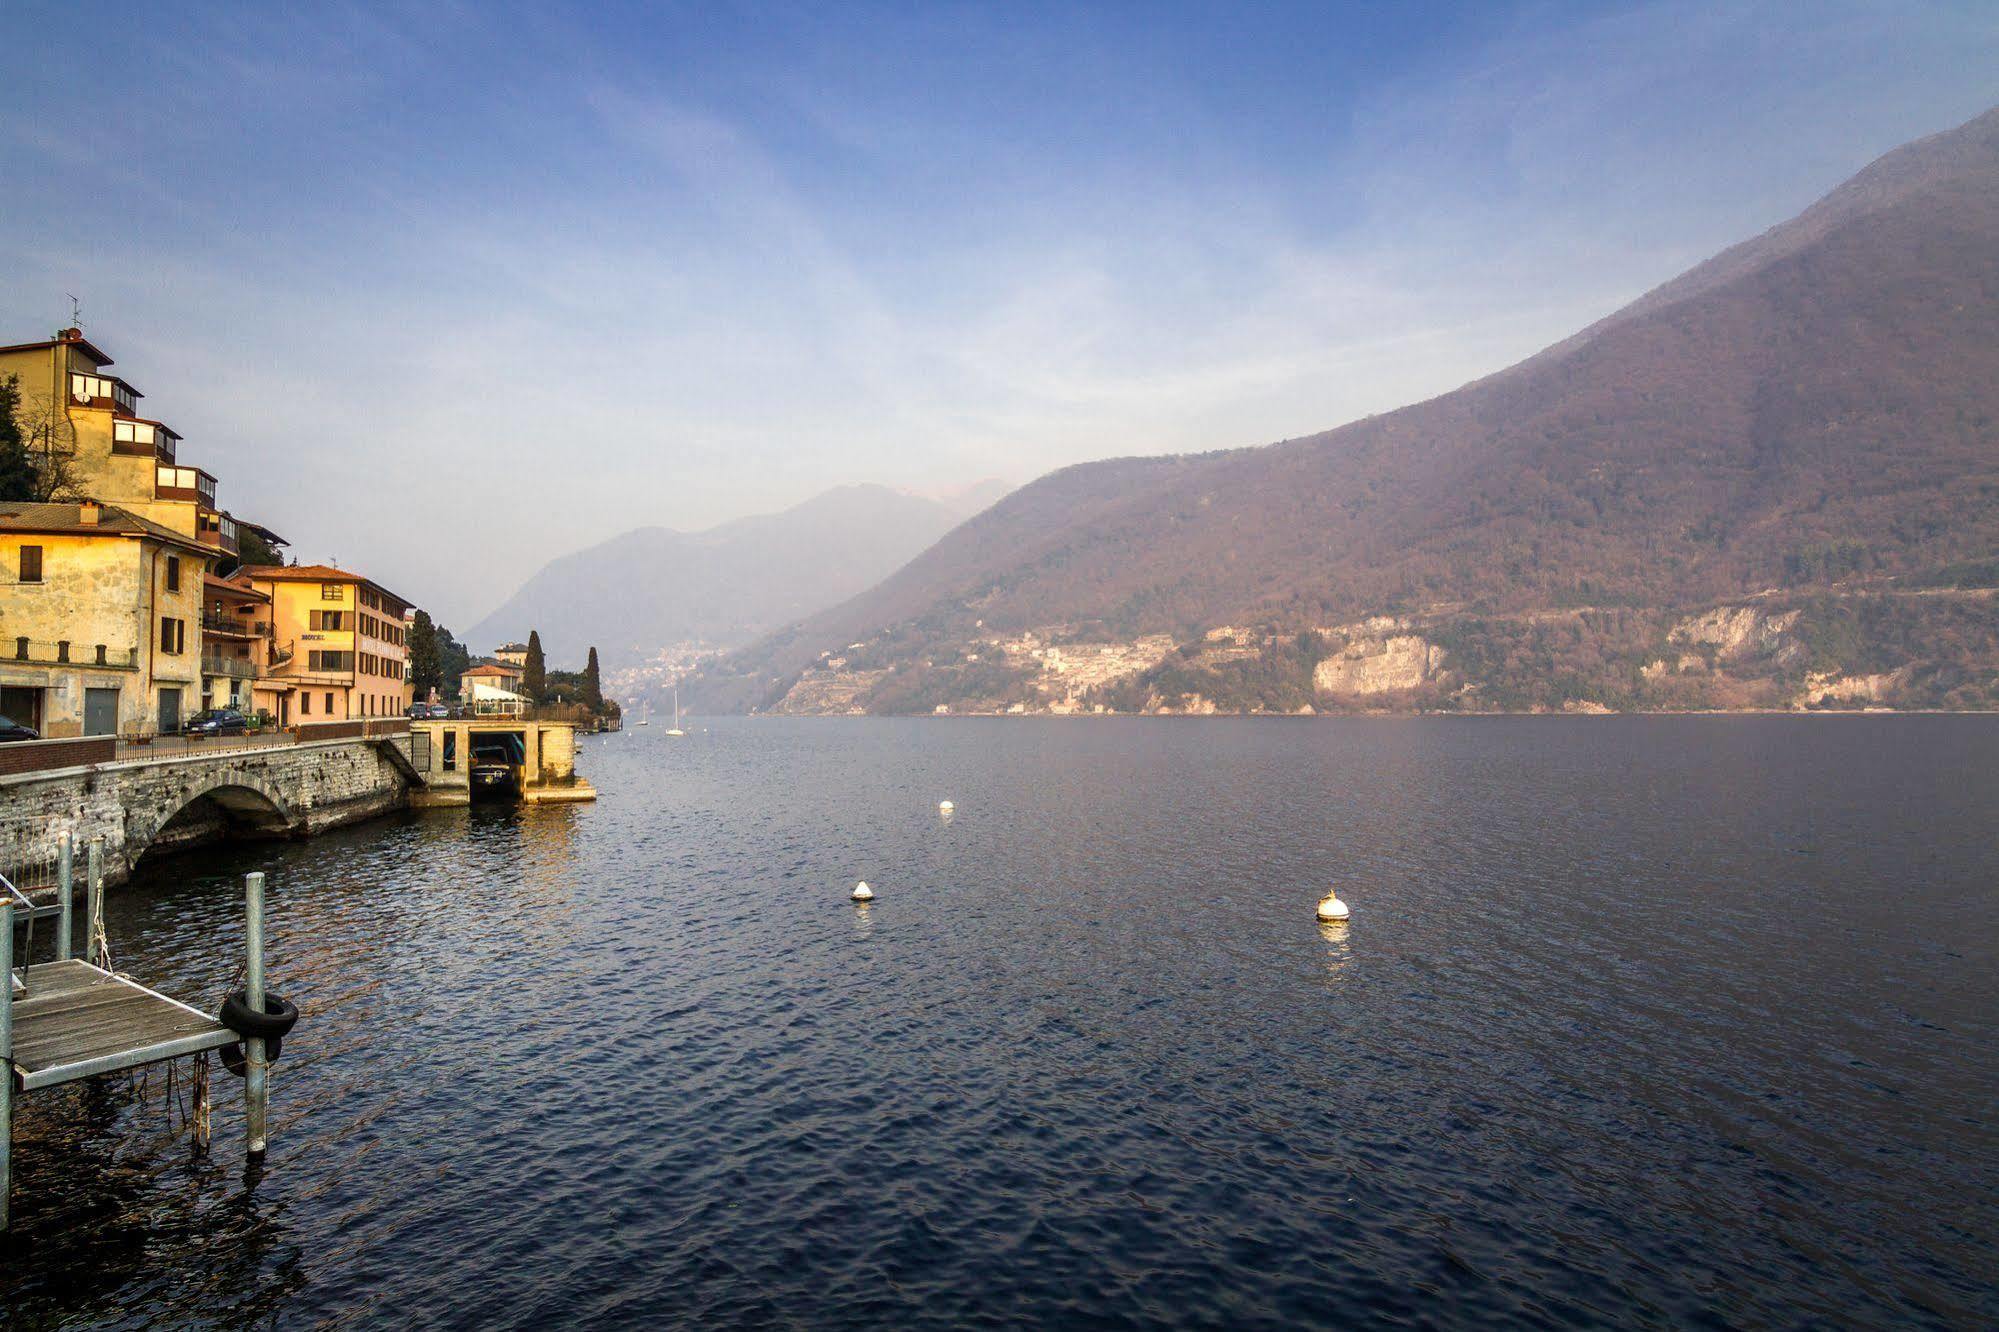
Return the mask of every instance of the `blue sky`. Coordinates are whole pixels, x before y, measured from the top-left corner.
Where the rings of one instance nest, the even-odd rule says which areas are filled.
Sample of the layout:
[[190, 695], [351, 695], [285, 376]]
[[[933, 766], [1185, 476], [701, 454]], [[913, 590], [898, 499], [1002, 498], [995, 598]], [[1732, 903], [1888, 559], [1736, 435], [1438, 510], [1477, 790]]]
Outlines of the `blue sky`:
[[291, 536], [301, 557], [357, 565], [462, 627], [547, 558], [642, 523], [697, 528], [861, 479], [931, 491], [1118, 454], [1229, 447], [1308, 433], [1440, 392], [1533, 352], [1733, 241], [1780, 221], [1896, 143], [1959, 123], [1999, 100], [1999, 5], [1828, 2], [1790, 5], [745, 5], [110, 6], [11, 4], [0, 56], [0, 341], [47, 335], [81, 296], [86, 328], [223, 484], [224, 503]]

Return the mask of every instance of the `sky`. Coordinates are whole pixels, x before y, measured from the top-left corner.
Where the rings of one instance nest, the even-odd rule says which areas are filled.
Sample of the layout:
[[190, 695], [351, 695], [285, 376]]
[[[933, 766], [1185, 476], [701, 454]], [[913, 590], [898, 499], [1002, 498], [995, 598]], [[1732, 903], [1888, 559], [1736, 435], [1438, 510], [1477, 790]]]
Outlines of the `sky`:
[[861, 480], [935, 493], [994, 476], [1014, 483], [1097, 457], [1243, 446], [1311, 433], [1442, 392], [1533, 353], [1715, 252], [1790, 216], [1890, 147], [1966, 120], [1999, 101], [1999, 5], [1827, 0], [1790, 4], [748, 4], [113, 6], [8, 2], [0, 76], [0, 344], [49, 336], [81, 301], [83, 327], [220, 483], [224, 507], [285, 534], [301, 561], [338, 560], [464, 627], [493, 608], [545, 560], [641, 525], [698, 529]]

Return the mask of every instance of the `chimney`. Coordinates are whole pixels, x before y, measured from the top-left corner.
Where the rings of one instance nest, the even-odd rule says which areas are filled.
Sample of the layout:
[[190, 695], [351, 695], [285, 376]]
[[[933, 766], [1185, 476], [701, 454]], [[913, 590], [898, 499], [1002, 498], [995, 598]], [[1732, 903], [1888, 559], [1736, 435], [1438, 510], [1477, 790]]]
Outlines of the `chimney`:
[[59, 331], [58, 340], [64, 342], [80, 342], [83, 336], [80, 327], [70, 327]]
[[79, 523], [86, 526], [93, 526], [98, 525], [101, 515], [101, 504], [93, 499], [85, 499], [79, 506]]

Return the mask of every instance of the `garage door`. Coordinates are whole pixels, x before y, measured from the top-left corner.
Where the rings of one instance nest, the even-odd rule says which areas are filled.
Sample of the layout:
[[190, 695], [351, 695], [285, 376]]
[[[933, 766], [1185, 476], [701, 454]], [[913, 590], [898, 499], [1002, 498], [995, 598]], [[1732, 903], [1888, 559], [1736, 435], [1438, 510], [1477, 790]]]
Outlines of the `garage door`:
[[114, 735], [117, 731], [119, 690], [115, 688], [87, 688], [85, 692], [84, 731], [85, 735]]
[[0, 715], [19, 724], [40, 730], [43, 724], [41, 714], [41, 690], [35, 687], [0, 687]]

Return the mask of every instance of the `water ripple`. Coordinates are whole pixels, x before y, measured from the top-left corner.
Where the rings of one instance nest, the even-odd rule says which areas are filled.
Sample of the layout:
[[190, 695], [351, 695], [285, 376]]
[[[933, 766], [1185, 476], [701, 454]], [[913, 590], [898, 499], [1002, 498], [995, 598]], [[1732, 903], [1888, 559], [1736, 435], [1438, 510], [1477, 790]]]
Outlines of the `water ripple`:
[[[309, 1014], [278, 1066], [270, 1163], [244, 1174], [237, 1086], [219, 1078], [215, 1148], [202, 1157], [168, 1129], [159, 1086], [70, 1088], [24, 1101], [6, 1308], [24, 1326], [638, 1326], [665, 1322], [839, 1326], [1446, 1324], [1992, 1325], [1999, 1188], [1999, 914], [1999, 726], [1986, 719], [1588, 719], [1561, 721], [722, 723], [677, 743], [641, 731], [586, 742], [581, 764], [605, 794], [595, 807], [412, 814], [313, 841], [162, 862], [110, 903], [120, 962], [143, 980], [210, 1002], [232, 978], [242, 944], [237, 874], [270, 869], [273, 976]], [[1331, 883], [1355, 906], [1351, 924], [1319, 927], [1310, 904]], [[858, 911], [844, 893], [864, 877], [881, 897]]]

